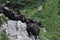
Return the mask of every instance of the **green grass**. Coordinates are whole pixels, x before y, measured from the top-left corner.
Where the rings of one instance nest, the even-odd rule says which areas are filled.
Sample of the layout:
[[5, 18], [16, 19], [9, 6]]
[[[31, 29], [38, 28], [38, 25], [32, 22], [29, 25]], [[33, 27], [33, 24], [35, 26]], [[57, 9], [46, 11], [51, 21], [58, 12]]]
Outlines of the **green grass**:
[[[34, 7], [30, 6], [23, 8], [25, 9], [20, 10], [22, 13], [23, 14], [27, 17], [28, 17], [31, 15], [30, 19], [31, 18], [35, 19], [33, 18], [35, 18], [42, 22], [42, 24], [44, 24], [47, 31], [48, 32], [44, 33], [41, 27], [40, 34], [40, 40], [48, 40], [46, 39], [53, 40], [60, 40], [60, 14], [59, 16], [60, 12], [59, 14], [60, 10], [59, 12], [60, 8], [60, 6], [58, 9], [58, 7], [60, 4], [58, 3], [60, 0], [46, 0], [48, 1], [44, 3], [41, 2], [41, 3], [36, 2], [38, 3], [35, 3], [39, 5], [38, 6], [42, 5], [40, 4], [42, 3], [43, 6], [44, 6], [42, 10], [40, 11], [35, 10], [37, 9], [31, 9]], [[34, 15], [31, 14], [35, 13]], [[34, 3], [33, 5], [35, 5]], [[24, 12], [24, 10], [25, 10], [25, 11]]]
[[[42, 3], [44, 7], [43, 10], [39, 11], [34, 10], [36, 9], [31, 10], [33, 9], [24, 9], [28, 11], [27, 12], [23, 14], [26, 15], [28, 18], [30, 14], [31, 16], [32, 13], [36, 13], [30, 17], [32, 18], [35, 18], [42, 22], [42, 24], [44, 24], [46, 28], [47, 32], [45, 34], [42, 29], [41, 27], [40, 38], [40, 40], [48, 40], [46, 39], [53, 40], [60, 40], [60, 31], [59, 33], [60, 29], [60, 15], [58, 14], [59, 10], [58, 5], [59, 0], [47, 0], [47, 2], [46, 3]], [[22, 11], [21, 11], [22, 13], [24, 12]]]
[[0, 40], [9, 40], [8, 36], [7, 36], [5, 31], [3, 30], [1, 31], [0, 32]]

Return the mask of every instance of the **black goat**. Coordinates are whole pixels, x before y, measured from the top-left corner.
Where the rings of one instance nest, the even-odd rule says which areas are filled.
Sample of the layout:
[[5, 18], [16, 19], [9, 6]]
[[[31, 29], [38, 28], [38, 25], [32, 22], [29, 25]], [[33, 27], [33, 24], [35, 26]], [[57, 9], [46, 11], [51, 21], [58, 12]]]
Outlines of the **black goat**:
[[[42, 25], [40, 22], [33, 21], [33, 19], [29, 19], [25, 17], [25, 16], [20, 13], [21, 14], [17, 14], [20, 12], [15, 11], [12, 4], [9, 4], [2, 6], [0, 4], [1, 8], [2, 11], [1, 12], [7, 17], [11, 20], [18, 21], [19, 20], [26, 23], [27, 25], [27, 31], [29, 35], [29, 37], [32, 33], [34, 35], [36, 40], [37, 40], [38, 35], [39, 37], [40, 28], [38, 27], [45, 27], [43, 26]], [[31, 34], [30, 35], [30, 33], [31, 33]]]
[[41, 26], [43, 29], [44, 26], [40, 23], [42, 22], [33, 21], [32, 19], [28, 19], [28, 22], [26, 22], [27, 24], [27, 29], [26, 29], [30, 38], [31, 34], [34, 35], [35, 39], [36, 40], [39, 38], [40, 28]]
[[0, 5], [0, 11], [1, 9], [0, 13], [2, 13], [11, 20], [12, 20], [16, 21], [21, 20], [23, 23], [25, 19], [25, 16], [20, 13], [14, 9], [14, 8], [13, 4], [7, 3], [3, 5]]

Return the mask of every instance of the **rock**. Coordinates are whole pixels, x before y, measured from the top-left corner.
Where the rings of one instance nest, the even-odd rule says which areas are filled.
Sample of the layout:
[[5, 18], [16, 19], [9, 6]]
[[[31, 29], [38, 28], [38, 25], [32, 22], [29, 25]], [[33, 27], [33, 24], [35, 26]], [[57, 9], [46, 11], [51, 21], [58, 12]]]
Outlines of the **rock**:
[[43, 6], [40, 6], [36, 9], [39, 11], [43, 9]]
[[10, 20], [9, 19], [8, 23], [5, 23], [2, 25], [4, 30], [5, 30], [10, 40], [30, 40], [32, 39], [28, 37], [28, 34], [26, 30], [26, 24], [21, 22], [22, 21], [17, 21], [19, 22]]
[[47, 31], [44, 27], [43, 30], [44, 32], [48, 32]]

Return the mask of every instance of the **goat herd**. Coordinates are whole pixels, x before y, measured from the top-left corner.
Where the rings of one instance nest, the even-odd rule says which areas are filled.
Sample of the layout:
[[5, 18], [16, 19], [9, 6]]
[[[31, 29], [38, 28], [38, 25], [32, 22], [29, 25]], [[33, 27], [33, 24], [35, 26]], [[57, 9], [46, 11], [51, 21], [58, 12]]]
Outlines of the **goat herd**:
[[[28, 18], [27, 18], [18, 11], [16, 11], [13, 4], [12, 5], [9, 1], [0, 5], [0, 15], [2, 13], [11, 20], [18, 21], [19, 19], [22, 23], [23, 22], [27, 24], [27, 28], [26, 29], [28, 33], [28, 37], [30, 37], [32, 33], [33, 36], [34, 34], [35, 40], [37, 40], [38, 36], [39, 36], [40, 28], [40, 27], [44, 28], [44, 27], [41, 23], [40, 21], [39, 23], [39, 21]], [[17, 6], [17, 5], [16, 4], [16, 6]]]

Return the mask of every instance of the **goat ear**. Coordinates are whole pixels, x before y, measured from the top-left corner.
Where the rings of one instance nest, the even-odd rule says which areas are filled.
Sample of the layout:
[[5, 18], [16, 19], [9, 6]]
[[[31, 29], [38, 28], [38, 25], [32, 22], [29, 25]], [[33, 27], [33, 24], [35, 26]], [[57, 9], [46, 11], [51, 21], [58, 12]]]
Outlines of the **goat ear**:
[[41, 22], [38, 22], [38, 25], [41, 26]]
[[40, 27], [44, 28], [46, 26], [43, 25]]
[[43, 28], [44, 26], [45, 28], [44, 24], [43, 26], [41, 22], [39, 22], [38, 25]]

